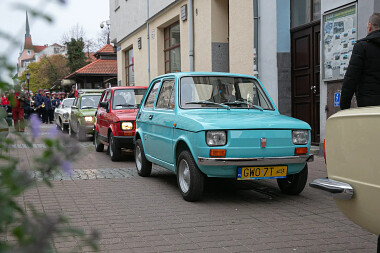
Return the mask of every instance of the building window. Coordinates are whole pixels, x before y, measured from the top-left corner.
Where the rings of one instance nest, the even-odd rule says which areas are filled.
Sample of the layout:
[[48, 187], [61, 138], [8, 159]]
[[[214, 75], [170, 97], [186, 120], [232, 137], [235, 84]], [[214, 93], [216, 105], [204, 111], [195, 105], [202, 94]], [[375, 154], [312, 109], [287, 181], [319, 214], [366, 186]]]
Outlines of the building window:
[[134, 61], [133, 48], [128, 50], [125, 53], [125, 67], [127, 86], [133, 86], [135, 85], [134, 74]]
[[27, 54], [30, 55], [31, 53], [30, 49], [29, 51], [28, 49]]
[[179, 22], [178, 22], [166, 28], [165, 27], [164, 35], [165, 33], [164, 40], [164, 44], [165, 64], [165, 73], [180, 72], [181, 70], [181, 60], [180, 37], [180, 26]]
[[321, 18], [321, 0], [291, 0], [291, 25], [292, 27], [296, 27], [313, 21], [318, 20]]

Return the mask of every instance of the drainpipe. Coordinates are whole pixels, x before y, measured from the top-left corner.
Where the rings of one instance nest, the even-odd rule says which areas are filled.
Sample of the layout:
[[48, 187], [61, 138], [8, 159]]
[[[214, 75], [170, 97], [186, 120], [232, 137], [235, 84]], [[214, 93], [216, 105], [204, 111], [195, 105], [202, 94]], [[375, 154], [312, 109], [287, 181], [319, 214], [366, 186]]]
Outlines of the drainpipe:
[[188, 23], [189, 21], [189, 62], [190, 66], [189, 67], [189, 71], [192, 72], [194, 71], [194, 46], [193, 42], [194, 36], [193, 17], [193, 0], [188, 0], [188, 8], [189, 18]]
[[149, 28], [150, 30], [149, 25], [149, 0], [147, 0], [147, 19], [146, 23], [147, 23], [146, 27], [147, 31], [147, 47], [148, 63], [148, 81], [150, 84], [150, 43]]
[[259, 0], [253, 0], [253, 4], [254, 20], [254, 44], [253, 46], [256, 51], [256, 56], [254, 60], [254, 64], [256, 67], [256, 71], [254, 71], [254, 75], [257, 77], [259, 77], [259, 42], [258, 38], [259, 34]]

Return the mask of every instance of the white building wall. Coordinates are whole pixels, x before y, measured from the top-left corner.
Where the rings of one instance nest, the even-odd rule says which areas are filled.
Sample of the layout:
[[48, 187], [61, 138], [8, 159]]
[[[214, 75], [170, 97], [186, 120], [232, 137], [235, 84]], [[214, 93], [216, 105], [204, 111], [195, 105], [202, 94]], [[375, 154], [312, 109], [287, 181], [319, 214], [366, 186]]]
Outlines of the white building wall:
[[[259, 78], [270, 95], [277, 107], [278, 105], [278, 84], [277, 51], [277, 33], [276, 4], [276, 0], [259, 0], [259, 15], [260, 19], [259, 24], [259, 69]], [[246, 32], [252, 32], [251, 30]]]

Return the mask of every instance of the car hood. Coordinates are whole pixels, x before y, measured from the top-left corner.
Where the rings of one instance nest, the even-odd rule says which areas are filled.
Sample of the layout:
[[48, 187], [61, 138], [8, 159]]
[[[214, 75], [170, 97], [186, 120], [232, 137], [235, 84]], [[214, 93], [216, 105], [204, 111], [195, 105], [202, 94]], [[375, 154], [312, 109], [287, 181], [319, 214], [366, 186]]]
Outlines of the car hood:
[[70, 113], [71, 112], [71, 108], [67, 107], [69, 108], [62, 108], [58, 110], [62, 113], [62, 114], [67, 112]]
[[116, 118], [116, 121], [128, 121], [135, 120], [138, 110], [139, 109], [124, 109], [126, 110], [121, 110], [113, 111], [114, 114]]
[[208, 112], [196, 110], [183, 111], [178, 116], [177, 128], [179, 128], [191, 131], [213, 130], [232, 129], [306, 129], [311, 130], [310, 126], [305, 122], [288, 116], [282, 115], [275, 111], [262, 111], [250, 109], [251, 110], [225, 110], [223, 111], [219, 109], [217, 112], [214, 110]]
[[94, 116], [96, 111], [96, 109], [82, 109], [81, 111], [80, 109], [79, 116]]

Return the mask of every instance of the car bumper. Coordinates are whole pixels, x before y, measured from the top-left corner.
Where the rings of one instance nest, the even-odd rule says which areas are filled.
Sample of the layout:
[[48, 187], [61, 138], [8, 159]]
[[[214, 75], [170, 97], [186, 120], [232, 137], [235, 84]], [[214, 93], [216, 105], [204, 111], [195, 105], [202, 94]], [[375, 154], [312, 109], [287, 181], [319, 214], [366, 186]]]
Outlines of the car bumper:
[[114, 140], [116, 147], [117, 148], [132, 149], [134, 148], [134, 144], [133, 142], [134, 136], [114, 136]]
[[265, 166], [283, 164], [300, 164], [314, 161], [314, 156], [311, 154], [307, 155], [294, 156], [278, 157], [267, 157], [245, 158], [212, 158], [198, 157], [198, 164], [202, 166]]
[[310, 187], [322, 190], [332, 194], [333, 197], [336, 198], [340, 199], [347, 200], [351, 199], [354, 193], [352, 186], [346, 183], [326, 178], [321, 178], [323, 179], [316, 179], [310, 183]]

